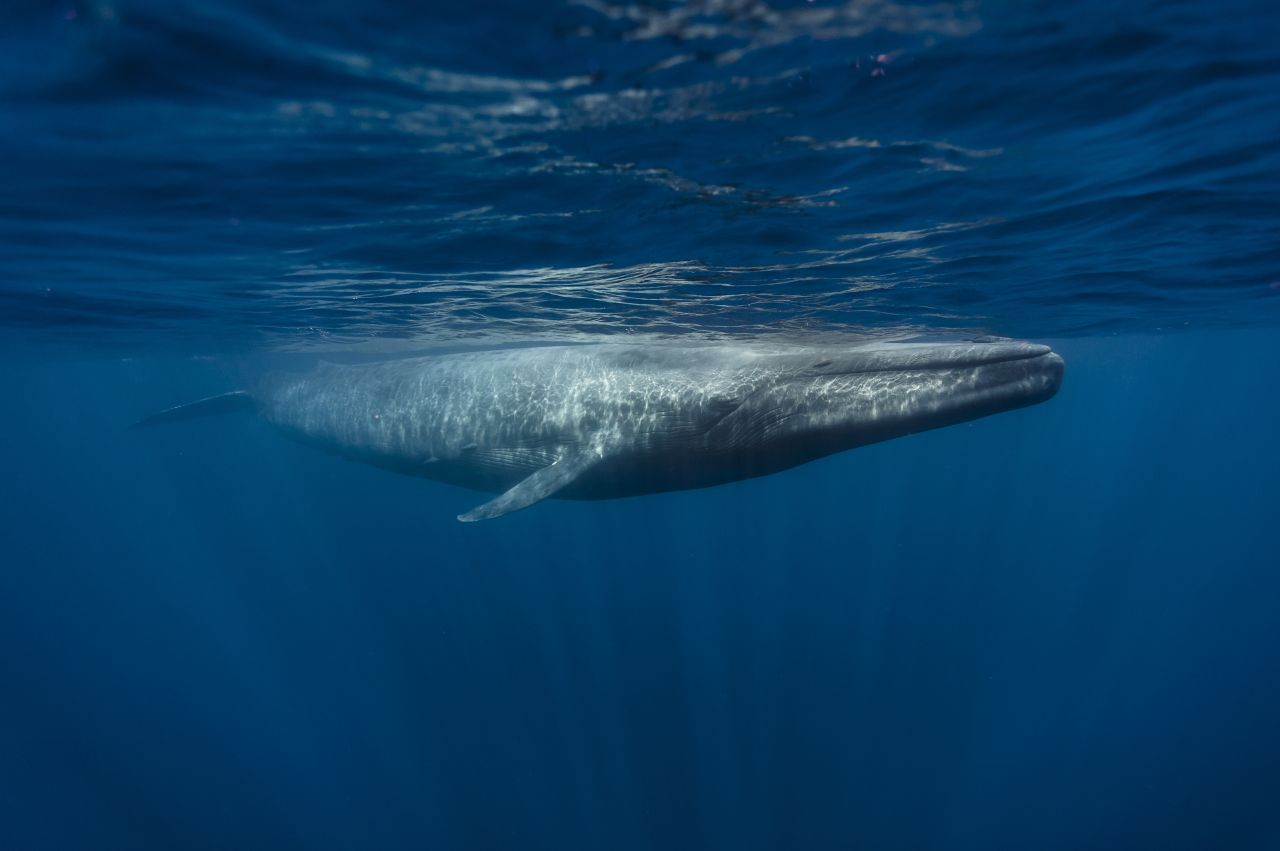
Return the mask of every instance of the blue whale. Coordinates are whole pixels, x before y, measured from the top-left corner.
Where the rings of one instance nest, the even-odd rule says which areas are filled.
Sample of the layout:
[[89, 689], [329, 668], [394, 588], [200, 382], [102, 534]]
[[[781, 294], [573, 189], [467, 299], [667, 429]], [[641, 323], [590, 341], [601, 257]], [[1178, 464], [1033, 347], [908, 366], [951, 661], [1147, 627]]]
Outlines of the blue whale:
[[844, 450], [1041, 402], [1056, 394], [1064, 374], [1064, 361], [1044, 345], [1008, 341], [956, 343], [889, 343], [846, 345], [798, 345], [758, 342], [693, 345], [578, 345], [461, 353], [357, 365], [323, 365], [311, 374], [267, 376], [253, 391], [237, 391], [165, 410], [135, 423], [142, 426], [237, 410], [254, 410], [292, 437], [365, 463], [498, 494], [495, 498], [459, 516], [464, 522], [493, 518], [549, 498], [604, 499], [711, 486], [774, 473]]

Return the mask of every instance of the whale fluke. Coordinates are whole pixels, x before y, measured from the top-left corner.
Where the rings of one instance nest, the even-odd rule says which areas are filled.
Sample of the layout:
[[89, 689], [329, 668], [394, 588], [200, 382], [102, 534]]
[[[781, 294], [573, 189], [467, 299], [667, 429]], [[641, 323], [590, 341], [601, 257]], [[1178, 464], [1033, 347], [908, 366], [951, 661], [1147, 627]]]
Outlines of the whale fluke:
[[207, 416], [246, 411], [254, 411], [257, 407], [257, 401], [246, 391], [233, 391], [169, 408], [143, 418], [131, 424], [130, 428], [133, 429]]

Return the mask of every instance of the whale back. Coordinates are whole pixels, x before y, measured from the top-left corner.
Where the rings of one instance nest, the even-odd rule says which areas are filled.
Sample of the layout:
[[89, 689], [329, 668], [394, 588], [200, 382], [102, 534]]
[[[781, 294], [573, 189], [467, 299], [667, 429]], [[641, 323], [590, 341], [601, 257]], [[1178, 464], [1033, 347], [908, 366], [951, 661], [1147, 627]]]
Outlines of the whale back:
[[358, 365], [327, 365], [309, 374], [276, 377], [259, 392], [264, 417], [305, 441], [382, 466], [486, 489], [502, 489], [578, 449], [598, 457], [668, 450], [694, 444], [776, 373], [758, 351], [720, 347], [670, 349], [616, 346], [567, 346], [446, 355]]

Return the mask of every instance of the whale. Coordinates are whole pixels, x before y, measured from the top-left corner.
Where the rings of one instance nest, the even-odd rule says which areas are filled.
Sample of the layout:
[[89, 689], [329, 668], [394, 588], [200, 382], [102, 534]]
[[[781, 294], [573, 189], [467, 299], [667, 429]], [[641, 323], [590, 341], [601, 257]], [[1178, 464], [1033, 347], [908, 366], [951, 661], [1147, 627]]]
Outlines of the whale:
[[752, 341], [678, 345], [662, 343], [557, 345], [454, 353], [356, 364], [322, 364], [308, 372], [266, 374], [256, 385], [166, 409], [133, 423], [138, 428], [233, 411], [254, 411], [290, 437], [332, 453], [390, 470], [498, 495], [457, 517], [465, 522], [496, 518], [550, 498], [596, 500], [708, 487], [772, 474], [855, 448], [1043, 402], [1056, 395], [1064, 375], [1064, 360], [1047, 346], [1023, 341], [979, 339], [960, 342], [787, 343]]

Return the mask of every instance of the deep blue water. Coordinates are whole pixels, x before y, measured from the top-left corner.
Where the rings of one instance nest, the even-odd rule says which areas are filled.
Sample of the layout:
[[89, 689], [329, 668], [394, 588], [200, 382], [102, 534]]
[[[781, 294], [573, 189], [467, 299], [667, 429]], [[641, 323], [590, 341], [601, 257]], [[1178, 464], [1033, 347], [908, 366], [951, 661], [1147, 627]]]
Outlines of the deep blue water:
[[[1280, 13], [1271, 2], [791, 2], [444, 4], [9, 0], [0, 18], [0, 848], [1280, 849], [1280, 492]], [[489, 523], [453, 520], [485, 496], [346, 462], [287, 441], [253, 417], [227, 417], [132, 433], [124, 425], [169, 404], [228, 390], [270, 365], [521, 342], [835, 335], [1003, 335], [1050, 342], [1069, 364], [1063, 391], [1046, 404], [850, 452], [775, 476], [702, 491], [593, 503], [549, 502]]]

